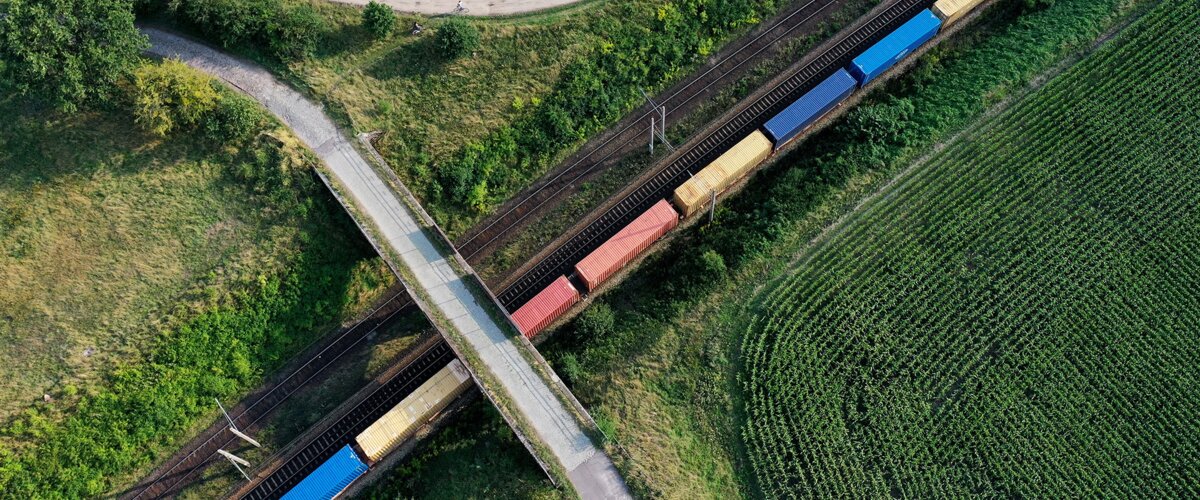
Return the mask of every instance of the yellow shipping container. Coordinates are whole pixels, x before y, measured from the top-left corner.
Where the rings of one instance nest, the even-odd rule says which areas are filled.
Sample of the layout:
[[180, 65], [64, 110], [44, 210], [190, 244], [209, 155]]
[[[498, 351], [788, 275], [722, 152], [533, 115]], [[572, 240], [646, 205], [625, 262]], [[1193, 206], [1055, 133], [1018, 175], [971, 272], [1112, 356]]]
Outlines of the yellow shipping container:
[[730, 185], [745, 175], [754, 167], [771, 155], [774, 145], [761, 131], [755, 131], [735, 145], [675, 190], [674, 195], [674, 203], [683, 213], [684, 217], [689, 216], [707, 204], [714, 192], [719, 194]]
[[674, 191], [673, 202], [685, 218], [704, 206], [711, 198], [713, 192], [720, 193], [721, 174], [713, 169], [705, 168], [700, 171]]
[[409, 437], [430, 417], [444, 408], [470, 385], [470, 376], [459, 360], [455, 359], [420, 386], [391, 410], [357, 436], [356, 441], [371, 462], [378, 461]]
[[943, 25], [950, 25], [968, 13], [984, 0], [938, 0], [934, 5], [934, 12], [943, 19]]

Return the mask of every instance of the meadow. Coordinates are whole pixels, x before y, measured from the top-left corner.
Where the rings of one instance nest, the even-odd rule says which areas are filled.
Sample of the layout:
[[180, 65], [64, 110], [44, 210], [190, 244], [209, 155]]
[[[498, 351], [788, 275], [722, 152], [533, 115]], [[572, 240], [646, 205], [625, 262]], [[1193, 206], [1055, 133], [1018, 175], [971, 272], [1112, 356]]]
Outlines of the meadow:
[[[12, 361], [1, 367], [0, 490], [13, 497], [85, 497], [103, 494], [130, 482], [217, 415], [212, 399], [234, 400], [311, 343], [368, 304], [394, 280], [311, 172], [312, 158], [292, 136], [250, 103], [262, 126], [244, 139], [216, 138], [195, 131], [160, 137], [142, 131], [125, 106], [63, 115], [2, 90], [0, 111], [9, 121], [0, 131], [0, 338], [0, 352]], [[223, 99], [245, 99], [222, 89]]]
[[1200, 272], [1200, 168], [1200, 89], [1175, 69], [1200, 63], [1200, 50], [1189, 35], [1200, 31], [1200, 13], [1190, 1], [1166, 0], [1107, 45], [1006, 111], [979, 124], [911, 169], [808, 249], [755, 299], [743, 347], [746, 414], [741, 430], [759, 489], [767, 496], [957, 496], [1056, 497], [1066, 496], [1187, 497], [1199, 493], [1193, 479], [1200, 471], [1200, 429], [1194, 417], [1200, 292], [1195, 286]]
[[[1021, 2], [1001, 2], [975, 22], [925, 55], [906, 73], [865, 98], [855, 108], [781, 157], [717, 210], [715, 222], [684, 230], [615, 288], [595, 298], [579, 318], [563, 328], [541, 349], [622, 451], [625, 477], [640, 495], [697, 498], [758, 496], [757, 482], [741, 433], [744, 411], [741, 347], [746, 331], [745, 300], [758, 286], [778, 276], [799, 250], [913, 162], [965, 128], [1002, 108], [1091, 49], [1097, 38], [1150, 3], [1115, 0], [1061, 0], [1032, 9]], [[413, 460], [413, 466], [393, 475], [392, 482], [374, 491], [381, 496], [421, 496], [438, 492], [423, 476], [474, 477], [481, 463], [468, 459], [485, 449], [506, 448], [504, 432], [475, 430], [476, 422], [453, 423], [455, 431], [436, 436]], [[496, 492], [523, 491], [517, 496], [548, 495], [553, 491], [527, 491], [528, 465], [512, 469], [487, 468]]]

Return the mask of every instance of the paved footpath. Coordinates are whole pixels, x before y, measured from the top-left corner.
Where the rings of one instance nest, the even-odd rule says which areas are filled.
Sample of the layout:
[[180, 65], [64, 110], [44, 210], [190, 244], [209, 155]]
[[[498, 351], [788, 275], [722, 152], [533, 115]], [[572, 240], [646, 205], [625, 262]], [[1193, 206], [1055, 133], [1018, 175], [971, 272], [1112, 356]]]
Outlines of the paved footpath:
[[[489, 1], [479, 0], [463, 0], [466, 10], [462, 15], [475, 16], [495, 16], [512, 15], [543, 10], [576, 3], [581, 0], [493, 0]], [[409, 12], [430, 15], [454, 14], [459, 0], [376, 0], [401, 12]], [[332, 0], [336, 2], [360, 5], [366, 5], [370, 0]]]
[[223, 80], [259, 101], [291, 128], [323, 161], [328, 169], [353, 200], [358, 212], [376, 228], [375, 241], [389, 245], [411, 278], [405, 285], [420, 288], [433, 304], [424, 304], [436, 309], [464, 336], [486, 366], [472, 366], [474, 371], [489, 370], [500, 385], [491, 389], [507, 396], [562, 465], [573, 485], [583, 498], [628, 498], [629, 493], [617, 470], [606, 455], [594, 445], [576, 419], [555, 395], [549, 384], [562, 382], [545, 380], [521, 354], [516, 339], [508, 336], [480, 302], [491, 300], [474, 296], [462, 276], [451, 265], [408, 207], [341, 133], [320, 107], [252, 63], [237, 59], [198, 43], [156, 29], [143, 29], [152, 42], [151, 53], [161, 56], [174, 57]]

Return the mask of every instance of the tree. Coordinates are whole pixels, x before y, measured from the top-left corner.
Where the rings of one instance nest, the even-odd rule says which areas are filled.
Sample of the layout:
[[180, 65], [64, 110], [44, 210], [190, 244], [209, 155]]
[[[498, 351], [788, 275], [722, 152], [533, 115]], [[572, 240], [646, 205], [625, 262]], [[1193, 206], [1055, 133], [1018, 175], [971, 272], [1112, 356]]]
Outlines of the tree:
[[476, 28], [464, 19], [455, 17], [445, 22], [438, 28], [435, 39], [435, 45], [441, 52], [452, 58], [465, 55], [475, 50], [480, 45], [480, 33]]
[[284, 61], [296, 60], [311, 55], [317, 47], [317, 43], [326, 27], [323, 21], [310, 4], [302, 3], [288, 7], [282, 7], [276, 18], [269, 21], [267, 25], [265, 36], [272, 54], [277, 58]]
[[135, 28], [132, 3], [128, 0], [10, 0], [7, 14], [0, 23], [0, 60], [5, 60], [4, 71], [19, 92], [46, 100], [65, 112], [75, 112], [80, 106], [109, 103], [116, 94], [119, 83], [126, 80], [136, 65], [140, 53], [147, 45], [146, 38]]
[[205, 115], [213, 111], [217, 105], [218, 95], [207, 76], [189, 67], [177, 59], [168, 59], [159, 64], [149, 63], [136, 68], [134, 76], [135, 121], [157, 135], [164, 136], [176, 129], [195, 127]]
[[395, 26], [396, 21], [396, 17], [392, 9], [380, 3], [371, 0], [364, 9], [362, 22], [364, 27], [374, 36], [378, 38], [384, 38], [392, 32]]

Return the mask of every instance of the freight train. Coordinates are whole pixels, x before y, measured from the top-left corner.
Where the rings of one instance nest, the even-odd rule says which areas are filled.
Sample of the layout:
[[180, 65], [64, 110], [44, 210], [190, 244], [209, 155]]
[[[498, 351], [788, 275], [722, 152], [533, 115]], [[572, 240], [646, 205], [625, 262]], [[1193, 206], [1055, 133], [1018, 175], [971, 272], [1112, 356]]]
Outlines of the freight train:
[[471, 385], [471, 375], [458, 359], [453, 359], [446, 365], [381, 417], [357, 435], [352, 443], [344, 446], [283, 495], [283, 500], [332, 499], [339, 495], [373, 465], [407, 440], [427, 421], [451, 403]]
[[[738, 142], [674, 190], [671, 200], [661, 199], [576, 264], [571, 275], [561, 275], [514, 312], [511, 317], [523, 335], [532, 339], [582, 299], [580, 289], [590, 293], [632, 261], [668, 232], [676, 228], [680, 221], [710, 207], [720, 194], [840, 105], [853, 94], [905, 58], [947, 26], [958, 20], [984, 0], [938, 0], [931, 9], [922, 10], [854, 58], [850, 64], [837, 70], [769, 120], [761, 127]], [[374, 464], [409, 438], [423, 423], [443, 409], [470, 385], [470, 374], [456, 358], [322, 464], [284, 495], [284, 499], [331, 499], [337, 496]]]
[[526, 337], [533, 338], [582, 299], [582, 292], [590, 292], [642, 253], [656, 240], [677, 226], [679, 220], [688, 218], [712, 206], [719, 195], [839, 106], [856, 91], [864, 87], [911, 54], [945, 27], [957, 21], [983, 0], [938, 0], [931, 9], [924, 9], [852, 59], [850, 64], [837, 70], [693, 175], [676, 188], [669, 202], [665, 199], [659, 201], [577, 263], [569, 275], [562, 275], [512, 313], [513, 320]]

